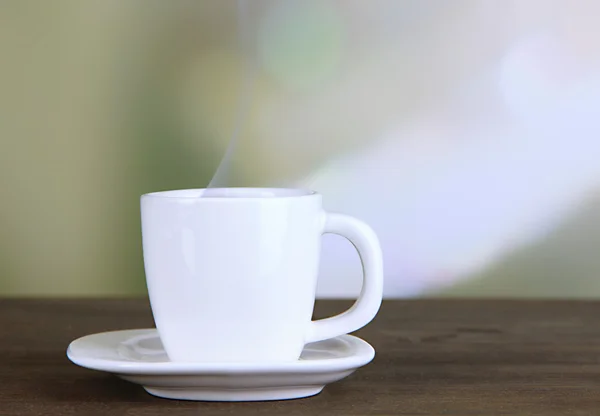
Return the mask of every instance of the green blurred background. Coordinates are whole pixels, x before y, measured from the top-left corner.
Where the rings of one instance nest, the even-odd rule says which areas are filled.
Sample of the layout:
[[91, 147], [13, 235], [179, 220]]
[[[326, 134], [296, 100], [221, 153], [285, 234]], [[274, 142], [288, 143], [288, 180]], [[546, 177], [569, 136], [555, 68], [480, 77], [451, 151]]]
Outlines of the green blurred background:
[[[0, 294], [12, 296], [121, 296], [145, 293], [138, 196], [149, 191], [208, 186], [233, 137], [237, 143], [216, 180], [222, 185], [310, 186], [324, 193], [328, 208], [359, 216], [377, 228], [386, 254], [386, 295], [600, 297], [598, 242], [600, 238], [598, 115], [600, 104], [600, 32], [595, 21], [600, 5], [592, 1], [308, 1], [40, 1], [29, 0], [0, 2], [0, 183]], [[326, 238], [320, 297], [354, 297], [360, 286], [360, 266], [348, 244]]]

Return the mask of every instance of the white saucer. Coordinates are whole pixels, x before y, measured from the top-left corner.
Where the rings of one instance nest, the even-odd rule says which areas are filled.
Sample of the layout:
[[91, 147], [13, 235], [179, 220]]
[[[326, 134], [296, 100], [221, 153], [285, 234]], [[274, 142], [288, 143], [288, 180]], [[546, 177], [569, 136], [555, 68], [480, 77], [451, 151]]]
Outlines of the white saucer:
[[148, 393], [160, 397], [173, 399], [215, 401], [254, 401], [291, 399], [316, 395], [328, 384], [342, 379], [372, 360], [375, 352], [372, 346], [358, 337], [346, 335], [306, 345], [300, 360], [287, 363], [186, 363], [169, 361], [163, 348], [156, 329], [140, 329], [108, 332], [85, 336], [74, 341], [68, 347], [67, 356], [74, 363], [85, 368], [112, 373], [128, 381], [142, 385]]

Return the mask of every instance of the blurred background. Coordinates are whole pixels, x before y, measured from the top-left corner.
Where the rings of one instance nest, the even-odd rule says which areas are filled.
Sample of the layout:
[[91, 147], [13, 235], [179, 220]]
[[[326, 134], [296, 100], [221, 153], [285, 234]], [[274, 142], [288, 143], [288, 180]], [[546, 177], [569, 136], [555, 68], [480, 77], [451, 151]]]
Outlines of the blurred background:
[[[0, 296], [124, 296], [145, 294], [139, 211], [139, 195], [152, 191], [217, 185], [232, 186], [299, 186], [312, 188], [324, 194], [325, 208], [357, 216], [375, 227], [385, 252], [386, 297], [449, 296], [514, 297], [600, 297], [600, 59], [600, 2], [592, 0], [321, 0], [133, 1], [4, 1], [0, 6]], [[360, 290], [361, 266], [352, 246], [339, 237], [325, 236], [318, 292], [320, 297], [352, 297]]]

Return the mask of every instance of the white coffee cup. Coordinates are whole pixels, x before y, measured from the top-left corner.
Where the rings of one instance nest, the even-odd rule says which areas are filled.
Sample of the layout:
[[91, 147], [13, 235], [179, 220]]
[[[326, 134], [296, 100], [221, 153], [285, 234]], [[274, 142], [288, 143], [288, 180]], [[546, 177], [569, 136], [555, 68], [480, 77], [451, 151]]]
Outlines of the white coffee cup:
[[[142, 236], [147, 286], [156, 327], [166, 352], [172, 361], [203, 362], [281, 362], [298, 360], [305, 344], [352, 332], [369, 323], [379, 310], [382, 298], [383, 275], [382, 254], [378, 240], [372, 229], [361, 221], [345, 215], [323, 212], [321, 194], [299, 189], [261, 188], [221, 188], [178, 190], [152, 193], [141, 196]], [[350, 240], [360, 255], [364, 272], [362, 290], [356, 303], [346, 312], [327, 319], [311, 321], [314, 306], [322, 233], [338, 234]]]

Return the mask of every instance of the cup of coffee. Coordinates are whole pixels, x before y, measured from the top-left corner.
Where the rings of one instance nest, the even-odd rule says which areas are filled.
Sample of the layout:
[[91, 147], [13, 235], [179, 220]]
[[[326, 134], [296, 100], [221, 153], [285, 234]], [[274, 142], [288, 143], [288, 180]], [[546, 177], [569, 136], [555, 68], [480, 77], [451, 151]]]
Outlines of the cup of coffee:
[[[142, 240], [145, 271], [151, 307], [158, 333], [170, 360], [180, 362], [253, 362], [265, 363], [295, 361], [299, 358], [305, 344], [330, 338], [355, 331], [371, 321], [379, 310], [382, 298], [383, 275], [382, 254], [376, 235], [368, 225], [347, 215], [325, 212], [322, 207], [322, 196], [315, 192], [299, 189], [271, 188], [212, 188], [165, 191], [146, 194], [141, 197]], [[325, 232], [344, 236], [355, 246], [361, 259], [364, 273], [361, 293], [352, 307], [343, 313], [326, 319], [312, 321], [322, 236]]]

